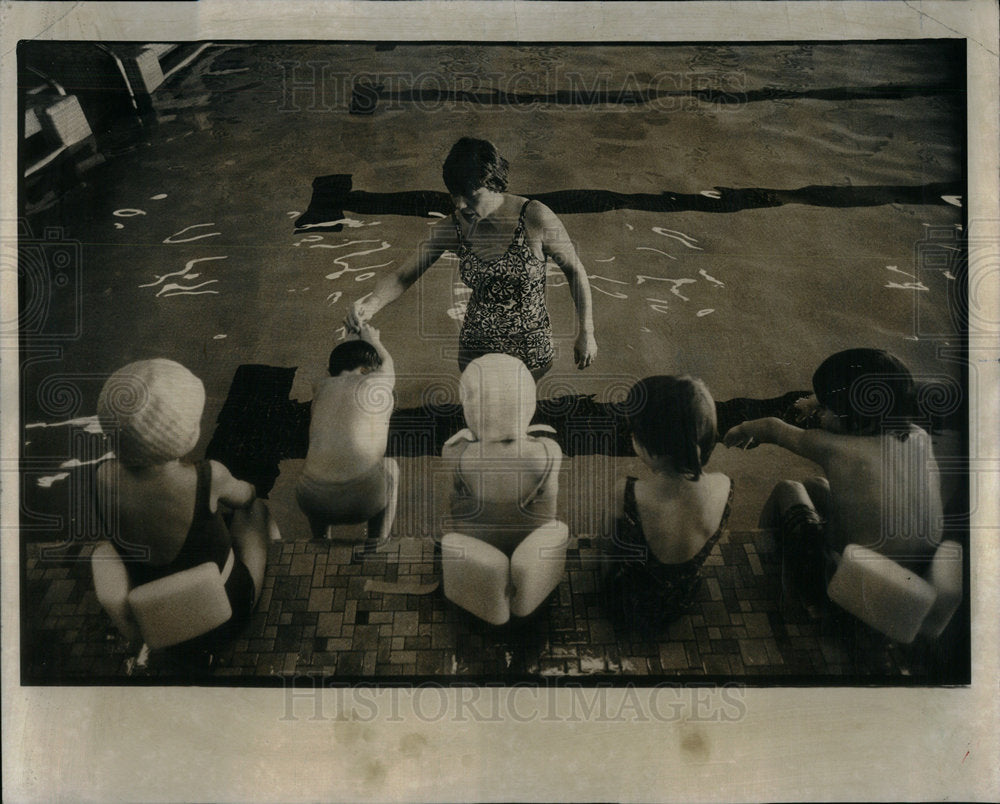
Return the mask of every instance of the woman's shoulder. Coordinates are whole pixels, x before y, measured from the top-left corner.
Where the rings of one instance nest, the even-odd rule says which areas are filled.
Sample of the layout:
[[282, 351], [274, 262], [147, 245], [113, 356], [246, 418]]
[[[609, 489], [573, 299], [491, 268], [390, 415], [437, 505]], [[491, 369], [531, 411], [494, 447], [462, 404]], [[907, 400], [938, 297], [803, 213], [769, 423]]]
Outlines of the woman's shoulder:
[[519, 211], [523, 210], [526, 223], [532, 223], [543, 222], [556, 217], [552, 210], [545, 204], [541, 201], [524, 196], [510, 196], [514, 202], [516, 207]]
[[532, 199], [523, 209], [523, 224], [531, 238], [540, 238], [546, 242], [563, 242], [565, 228], [560, 218], [547, 206], [542, 202]]

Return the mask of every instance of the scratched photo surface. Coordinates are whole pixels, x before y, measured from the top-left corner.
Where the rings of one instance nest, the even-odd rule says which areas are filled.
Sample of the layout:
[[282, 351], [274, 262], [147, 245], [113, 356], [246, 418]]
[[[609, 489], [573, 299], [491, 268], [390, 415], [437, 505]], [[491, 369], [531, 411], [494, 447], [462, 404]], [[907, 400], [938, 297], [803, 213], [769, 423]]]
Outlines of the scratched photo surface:
[[[641, 685], [670, 681], [780, 685], [949, 685], [969, 683], [967, 408], [965, 43], [962, 39], [905, 41], [630, 45], [323, 42], [119, 43], [35, 41], [18, 46], [18, 94], [24, 119], [19, 193], [21, 682], [25, 684], [212, 684], [236, 686], [413, 681]], [[401, 298], [372, 319], [396, 369], [386, 450], [399, 466], [397, 509], [388, 540], [375, 545], [362, 524], [335, 528], [331, 539], [316, 540], [295, 496], [308, 449], [311, 401], [354, 303], [426, 245], [434, 227], [452, 227], [453, 200], [442, 180], [442, 162], [462, 136], [488, 139], [510, 163], [509, 192], [542, 202], [559, 218], [588, 275], [598, 353], [583, 371], [573, 363], [577, 324], [568, 278], [552, 259], [543, 268], [555, 360], [538, 385], [534, 423], [548, 426], [562, 453], [555, 515], [569, 530], [553, 587], [530, 615], [490, 625], [448, 598], [442, 580], [453, 470], [441, 458], [442, 445], [464, 426], [456, 346], [471, 295], [455, 253], [445, 252]], [[945, 594], [899, 564], [881, 581], [851, 581], [855, 603], [876, 588], [886, 601], [874, 627], [824, 595], [801, 594], [787, 547], [758, 517], [775, 483], [814, 477], [816, 465], [774, 445], [747, 450], [716, 444], [707, 469], [733, 478], [732, 508], [684, 613], [660, 627], [637, 629], [615, 619], [607, 600], [609, 523], [620, 478], [649, 475], [633, 446], [623, 407], [632, 383], [651, 375], [690, 375], [703, 380], [716, 404], [718, 438], [743, 421], [772, 415], [792, 423], [823, 359], [855, 346], [888, 350], [905, 364], [917, 382], [915, 421], [932, 439], [941, 491], [942, 557], [958, 607], [935, 629], [910, 622], [913, 602], [898, 588], [924, 584], [926, 612]], [[201, 379], [207, 392], [199, 438], [188, 458], [211, 458], [254, 487], [276, 523], [255, 612], [221, 640], [153, 649], [117, 624], [95, 593], [103, 541], [116, 539], [114, 506], [100, 512], [94, 490], [96, 467], [114, 456], [116, 436], [97, 421], [98, 396], [108, 376], [128, 363], [153, 358], [177, 360]]]

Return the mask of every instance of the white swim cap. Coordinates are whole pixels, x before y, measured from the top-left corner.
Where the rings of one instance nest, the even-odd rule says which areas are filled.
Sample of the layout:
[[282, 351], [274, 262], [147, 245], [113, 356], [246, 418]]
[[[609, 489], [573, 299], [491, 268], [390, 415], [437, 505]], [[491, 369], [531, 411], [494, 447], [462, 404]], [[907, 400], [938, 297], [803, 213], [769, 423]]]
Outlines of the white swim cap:
[[492, 353], [480, 357], [470, 362], [463, 373], [460, 382], [460, 393], [467, 426], [482, 441], [497, 441], [513, 439], [524, 435], [534, 414], [536, 406], [536, 389], [534, 380], [523, 362], [510, 355]]
[[106, 431], [117, 430], [118, 436], [117, 456], [124, 464], [132, 466], [150, 466], [184, 456], [194, 448], [200, 435], [200, 421], [205, 402], [205, 391], [201, 380], [179, 363], [165, 359], [151, 359], [130, 363], [112, 374], [103, 386], [98, 402], [98, 417]]

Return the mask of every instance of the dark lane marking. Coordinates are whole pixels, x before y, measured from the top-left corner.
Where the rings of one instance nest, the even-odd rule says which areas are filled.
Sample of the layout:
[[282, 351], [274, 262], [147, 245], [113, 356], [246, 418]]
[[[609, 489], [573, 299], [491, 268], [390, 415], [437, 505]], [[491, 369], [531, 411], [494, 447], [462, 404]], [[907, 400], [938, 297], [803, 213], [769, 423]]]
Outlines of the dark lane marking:
[[[713, 188], [719, 196], [665, 192], [657, 194], [627, 194], [604, 190], [566, 190], [531, 195], [557, 214], [599, 213], [622, 209], [657, 212], [693, 211], [723, 213], [796, 204], [835, 208], [876, 206], [888, 204], [927, 205], [948, 205], [943, 196], [963, 196], [965, 192], [963, 181], [951, 181], [912, 185], [836, 186], [813, 185], [791, 190], [759, 188]], [[453, 210], [452, 200], [446, 192], [421, 190], [392, 193], [373, 193], [352, 189], [352, 175], [334, 174], [315, 178], [309, 208], [294, 223], [295, 227], [309, 226], [311, 231], [340, 231], [343, 225], [319, 226], [315, 224], [344, 219], [346, 210], [363, 215], [394, 215], [427, 217], [434, 213], [448, 216]]]

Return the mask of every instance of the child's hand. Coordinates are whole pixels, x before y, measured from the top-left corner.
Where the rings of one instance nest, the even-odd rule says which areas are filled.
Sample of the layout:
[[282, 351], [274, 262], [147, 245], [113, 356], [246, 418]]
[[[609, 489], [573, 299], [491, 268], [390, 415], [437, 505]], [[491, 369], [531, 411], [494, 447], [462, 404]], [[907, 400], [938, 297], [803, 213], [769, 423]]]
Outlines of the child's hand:
[[820, 406], [815, 394], [803, 397], [793, 402], [793, 408], [795, 412], [795, 420], [797, 424], [802, 424], [809, 420], [818, 410]]
[[379, 341], [380, 331], [366, 322], [362, 322], [359, 326], [357, 332], [360, 339], [373, 343]]
[[724, 435], [723, 442], [727, 448], [737, 447], [745, 450], [754, 448], [758, 446], [760, 442], [756, 440], [745, 423], [732, 428]]

